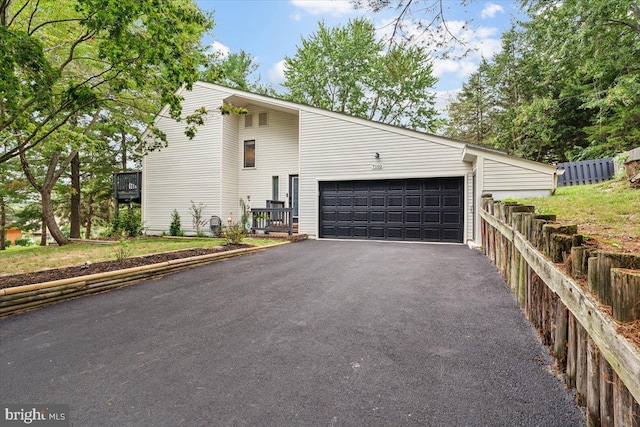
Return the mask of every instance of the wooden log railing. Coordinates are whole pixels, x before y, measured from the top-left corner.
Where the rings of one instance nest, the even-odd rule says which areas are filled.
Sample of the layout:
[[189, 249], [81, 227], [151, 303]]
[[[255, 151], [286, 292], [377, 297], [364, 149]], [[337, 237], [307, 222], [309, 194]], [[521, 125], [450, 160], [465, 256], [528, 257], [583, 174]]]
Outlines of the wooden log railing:
[[[539, 331], [543, 342], [549, 347], [563, 375], [567, 387], [575, 389], [576, 403], [586, 408], [587, 420], [589, 426], [640, 426], [640, 326], [640, 260], [640, 256], [594, 250], [585, 246], [576, 225], [558, 224], [554, 215], [535, 215], [534, 207], [496, 201], [484, 195], [480, 211], [483, 254], [489, 257], [507, 281], [525, 315]], [[637, 336], [636, 342], [619, 331], [625, 327]]]
[[279, 208], [270, 207], [266, 208], [251, 208], [252, 222], [251, 232], [256, 234], [256, 231], [261, 231], [267, 234], [270, 232], [287, 232], [290, 237], [293, 233], [293, 220], [292, 215], [293, 209], [291, 208], [277, 207]]

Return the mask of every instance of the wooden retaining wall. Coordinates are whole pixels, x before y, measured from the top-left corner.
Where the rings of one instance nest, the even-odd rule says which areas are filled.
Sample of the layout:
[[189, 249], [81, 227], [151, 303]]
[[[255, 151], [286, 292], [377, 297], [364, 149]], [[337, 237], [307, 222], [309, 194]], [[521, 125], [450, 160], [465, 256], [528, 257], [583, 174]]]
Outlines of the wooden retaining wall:
[[538, 330], [543, 341], [550, 349], [564, 378], [567, 387], [574, 390], [577, 404], [586, 408], [588, 426], [640, 427], [640, 351], [637, 345], [619, 331], [624, 328], [640, 340], [640, 318], [640, 256], [592, 250], [584, 245], [576, 225], [557, 223], [554, 215], [537, 215], [533, 206], [524, 206], [514, 203], [494, 201], [490, 196], [484, 196], [480, 211], [483, 253], [489, 257], [507, 281], [525, 315]]
[[6, 316], [37, 308], [69, 299], [100, 292], [137, 283], [155, 277], [193, 267], [267, 249], [273, 247], [290, 243], [284, 242], [265, 246], [240, 249], [171, 260], [160, 263], [126, 269], [64, 279], [48, 282], [0, 289], [0, 318]]

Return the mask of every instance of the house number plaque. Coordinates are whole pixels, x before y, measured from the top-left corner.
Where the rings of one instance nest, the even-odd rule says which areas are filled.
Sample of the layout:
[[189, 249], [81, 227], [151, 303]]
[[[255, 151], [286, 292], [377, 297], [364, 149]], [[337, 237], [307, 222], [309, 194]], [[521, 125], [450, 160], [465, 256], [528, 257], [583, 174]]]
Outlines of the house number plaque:
[[380, 170], [384, 168], [384, 165], [381, 163], [377, 164], [372, 164], [371, 167], [372, 170]]

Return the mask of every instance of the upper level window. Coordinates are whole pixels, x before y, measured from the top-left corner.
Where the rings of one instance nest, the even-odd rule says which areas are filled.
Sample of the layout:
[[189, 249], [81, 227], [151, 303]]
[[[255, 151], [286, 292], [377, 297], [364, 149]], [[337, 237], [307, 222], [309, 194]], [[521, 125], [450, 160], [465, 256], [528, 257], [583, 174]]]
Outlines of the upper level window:
[[258, 114], [258, 125], [261, 126], [266, 126], [268, 123], [268, 114], [265, 112]]
[[244, 168], [255, 168], [255, 140], [244, 140]]
[[244, 116], [245, 122], [244, 126], [246, 127], [244, 128], [248, 128], [253, 126], [253, 116], [252, 114], [248, 114]]

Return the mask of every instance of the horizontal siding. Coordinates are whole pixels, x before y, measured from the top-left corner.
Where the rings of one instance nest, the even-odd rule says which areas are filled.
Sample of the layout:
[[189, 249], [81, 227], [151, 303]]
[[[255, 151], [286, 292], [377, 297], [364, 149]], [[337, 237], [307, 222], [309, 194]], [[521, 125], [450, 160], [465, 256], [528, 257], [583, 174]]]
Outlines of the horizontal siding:
[[[461, 149], [447, 145], [436, 143], [378, 128], [301, 110], [300, 141], [300, 231], [317, 236], [318, 218], [318, 181], [329, 180], [419, 178], [455, 176], [466, 176], [471, 170], [471, 165], [461, 160]], [[383, 163], [383, 170], [371, 170], [374, 163]], [[379, 161], [374, 158], [376, 151], [381, 155]]]
[[225, 223], [230, 213], [234, 219], [239, 220], [241, 216], [239, 205], [238, 184], [237, 186], [238, 172], [240, 165], [237, 154], [239, 137], [239, 128], [242, 118], [232, 115], [222, 117], [223, 126], [222, 149], [222, 162], [221, 167], [222, 171], [221, 180], [221, 208], [218, 215]]
[[[253, 126], [249, 128], [244, 128], [244, 120], [240, 119], [236, 153], [236, 157], [238, 165], [238, 195], [245, 200], [250, 196], [252, 207], [258, 208], [266, 206], [266, 200], [272, 199], [272, 176], [279, 176], [279, 200], [286, 201], [286, 196], [289, 191], [288, 186], [288, 176], [299, 173], [298, 138], [298, 116], [274, 110], [269, 110], [249, 105], [247, 109], [253, 116]], [[256, 168], [243, 169], [243, 144], [244, 140], [256, 140]], [[264, 126], [258, 126], [258, 113], [268, 113], [268, 124]]]
[[484, 182], [483, 191], [488, 192], [502, 190], [516, 191], [527, 190], [551, 189], [553, 184], [553, 173], [545, 173], [519, 167], [505, 163], [489, 159], [485, 159], [484, 164]]
[[[221, 128], [221, 114], [208, 114], [205, 119], [205, 125], [201, 127], [193, 141], [184, 136], [185, 122], [178, 122], [168, 117], [161, 117], [156, 124], [167, 136], [168, 147], [148, 154], [143, 161], [143, 179], [144, 183], [143, 202], [144, 208], [143, 217], [144, 225], [151, 234], [169, 230], [172, 210], [177, 209], [181, 217], [182, 229], [186, 231], [193, 231], [192, 218], [188, 211], [192, 201], [207, 205], [202, 214], [207, 218], [220, 212], [220, 182], [221, 148], [220, 144]], [[216, 92], [199, 89], [194, 92], [184, 92], [183, 115], [188, 115], [198, 108], [205, 106], [211, 110], [222, 104], [222, 95]]]

